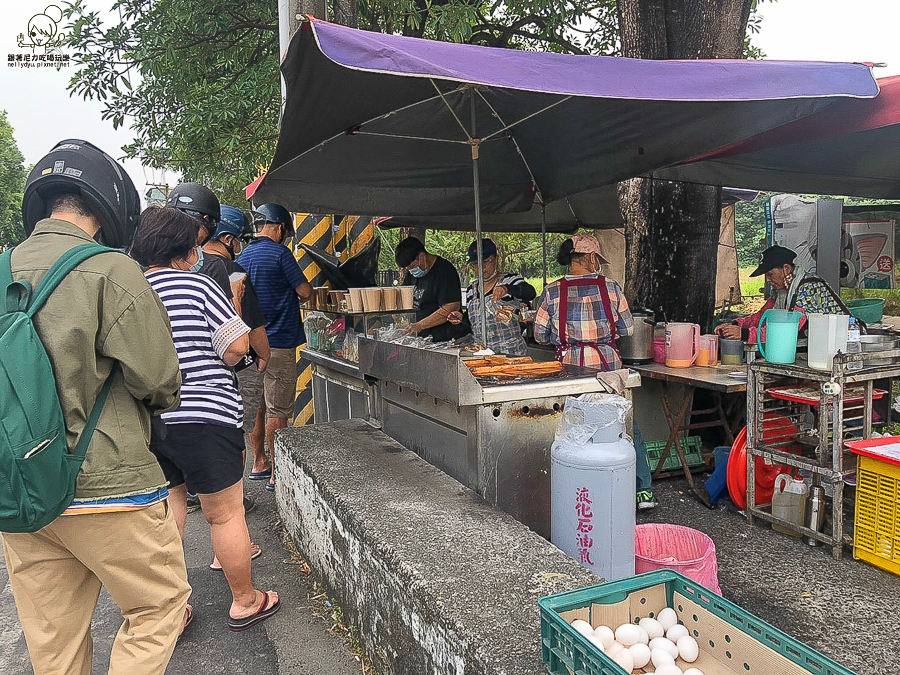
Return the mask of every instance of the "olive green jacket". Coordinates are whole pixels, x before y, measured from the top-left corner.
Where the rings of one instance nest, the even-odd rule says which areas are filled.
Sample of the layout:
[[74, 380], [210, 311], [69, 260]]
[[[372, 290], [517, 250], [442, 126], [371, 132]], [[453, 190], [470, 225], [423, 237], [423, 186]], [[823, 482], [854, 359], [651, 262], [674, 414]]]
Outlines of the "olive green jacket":
[[[68, 445], [73, 449], [104, 382], [117, 361], [120, 366], [77, 479], [75, 500], [90, 500], [143, 494], [167, 485], [160, 467], [149, 447], [151, 412], [178, 407], [181, 377], [166, 310], [142, 274], [138, 265], [124, 254], [110, 252], [96, 255], [78, 265], [60, 284], [35, 316], [34, 324], [52, 364], [66, 425]], [[33, 234], [12, 252], [13, 279], [27, 279], [35, 289], [49, 268], [68, 249], [95, 241], [79, 228], [64, 220], [46, 219], [38, 223]]]

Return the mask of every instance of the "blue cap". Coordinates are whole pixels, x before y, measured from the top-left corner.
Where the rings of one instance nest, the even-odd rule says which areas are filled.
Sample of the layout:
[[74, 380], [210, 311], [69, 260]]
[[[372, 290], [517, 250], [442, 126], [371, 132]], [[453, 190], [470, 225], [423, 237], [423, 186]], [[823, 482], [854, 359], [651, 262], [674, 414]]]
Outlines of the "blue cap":
[[[497, 247], [491, 239], [487, 238], [482, 238], [482, 248], [483, 256], [485, 259], [497, 254]], [[468, 248], [468, 253], [469, 263], [475, 262], [477, 259], [477, 241], [473, 241]]]

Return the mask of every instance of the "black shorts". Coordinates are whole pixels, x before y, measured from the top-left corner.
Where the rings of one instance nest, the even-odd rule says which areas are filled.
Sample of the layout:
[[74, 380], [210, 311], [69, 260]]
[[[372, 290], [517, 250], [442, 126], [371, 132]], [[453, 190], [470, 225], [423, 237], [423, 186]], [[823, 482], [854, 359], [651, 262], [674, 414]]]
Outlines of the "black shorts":
[[232, 486], [242, 480], [244, 467], [242, 454], [244, 450], [244, 437], [242, 429], [202, 423], [181, 423], [165, 425], [165, 438], [160, 440], [156, 434], [151, 440], [150, 447], [158, 461], [171, 488], [185, 483], [189, 492], [197, 494], [211, 494]]

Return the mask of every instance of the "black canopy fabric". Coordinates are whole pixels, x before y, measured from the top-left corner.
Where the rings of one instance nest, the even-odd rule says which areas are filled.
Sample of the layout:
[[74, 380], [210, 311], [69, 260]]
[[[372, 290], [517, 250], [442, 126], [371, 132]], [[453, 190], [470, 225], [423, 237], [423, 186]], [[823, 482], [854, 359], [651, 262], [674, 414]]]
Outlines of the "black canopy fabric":
[[[538, 194], [546, 204], [691, 158], [824, 109], [845, 97], [874, 97], [878, 91], [867, 65], [733, 61], [653, 61], [526, 52], [444, 43], [355, 30], [314, 20], [304, 24], [293, 39], [281, 68], [288, 91], [278, 144], [269, 171], [256, 190], [255, 200], [279, 202], [294, 211], [372, 215], [472, 216], [474, 211], [473, 150], [477, 151], [481, 213], [529, 212]], [[559, 204], [561, 218], [569, 207]]]
[[900, 76], [879, 79], [880, 93], [876, 99], [856, 99], [843, 101], [824, 111], [734, 145], [697, 158], [689, 163], [657, 171], [654, 175], [663, 178], [715, 185], [738, 185], [759, 190], [892, 199], [900, 198], [900, 162], [897, 157], [897, 149], [900, 145]]
[[[542, 216], [546, 219], [546, 231], [552, 233], [575, 233], [579, 228], [594, 229], [618, 229], [624, 227], [615, 185], [608, 185], [565, 198], [547, 205], [543, 215], [540, 204], [536, 204], [529, 212], [508, 214], [482, 214], [482, 230], [486, 232], [542, 232]], [[458, 216], [399, 216], [382, 218], [375, 222], [381, 228], [423, 227], [436, 230], [461, 231], [475, 232], [474, 218], [470, 215]], [[758, 195], [757, 191], [725, 188], [723, 192], [723, 204], [731, 204], [740, 201], [753, 201]]]

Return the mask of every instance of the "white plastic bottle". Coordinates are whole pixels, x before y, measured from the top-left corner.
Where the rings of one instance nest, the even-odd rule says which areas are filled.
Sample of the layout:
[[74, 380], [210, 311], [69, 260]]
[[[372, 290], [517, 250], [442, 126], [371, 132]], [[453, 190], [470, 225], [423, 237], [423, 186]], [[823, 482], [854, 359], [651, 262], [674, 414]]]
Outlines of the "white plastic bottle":
[[[847, 343], [847, 354], [856, 354], [861, 352], [861, 339], [860, 328], [856, 318], [851, 316], [849, 320]], [[862, 361], [855, 361], [847, 364], [847, 370], [861, 370], [863, 366]]]

